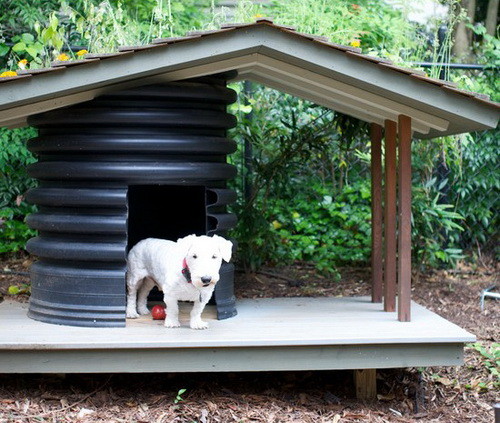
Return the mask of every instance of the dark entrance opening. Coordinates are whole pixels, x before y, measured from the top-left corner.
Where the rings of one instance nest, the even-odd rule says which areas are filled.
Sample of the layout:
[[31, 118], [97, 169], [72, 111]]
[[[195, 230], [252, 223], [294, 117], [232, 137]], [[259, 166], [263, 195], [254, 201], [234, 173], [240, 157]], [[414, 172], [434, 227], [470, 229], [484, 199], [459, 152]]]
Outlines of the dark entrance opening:
[[[206, 235], [206, 188], [202, 186], [145, 185], [134, 185], [128, 187], [128, 225], [127, 252], [140, 241], [147, 238], [157, 238], [175, 241], [179, 238], [192, 234], [201, 235]], [[154, 287], [149, 296], [149, 301], [162, 301], [164, 294]]]
[[128, 225], [127, 252], [141, 240], [148, 238], [159, 238], [175, 241], [179, 238], [192, 234], [201, 235], [206, 235], [206, 190], [204, 186], [142, 185], [134, 185], [128, 187]]

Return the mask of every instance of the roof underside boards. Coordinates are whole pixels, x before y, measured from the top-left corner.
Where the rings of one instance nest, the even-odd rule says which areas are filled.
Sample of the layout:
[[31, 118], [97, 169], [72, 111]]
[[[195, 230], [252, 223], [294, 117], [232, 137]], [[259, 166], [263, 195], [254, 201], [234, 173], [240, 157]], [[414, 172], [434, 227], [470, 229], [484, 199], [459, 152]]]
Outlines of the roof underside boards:
[[432, 81], [420, 75], [411, 75], [404, 69], [380, 63], [381, 59], [375, 59], [357, 54], [348, 48], [333, 47], [321, 39], [315, 39], [263, 22], [199, 36], [192, 36], [166, 42], [138, 48], [132, 53], [128, 47], [123, 49], [124, 53], [113, 55], [93, 55], [91, 61], [80, 60], [69, 68], [52, 72], [40, 72], [32, 76], [19, 78], [0, 84], [0, 125], [12, 127], [26, 125], [27, 117], [34, 114], [90, 100], [103, 93], [147, 84], [180, 80], [234, 70], [238, 71], [237, 79], [249, 79], [369, 122], [383, 124], [386, 119], [397, 121], [397, 116], [403, 114], [412, 117], [412, 129], [416, 138], [429, 138], [497, 127], [499, 105], [457, 92], [449, 83]]

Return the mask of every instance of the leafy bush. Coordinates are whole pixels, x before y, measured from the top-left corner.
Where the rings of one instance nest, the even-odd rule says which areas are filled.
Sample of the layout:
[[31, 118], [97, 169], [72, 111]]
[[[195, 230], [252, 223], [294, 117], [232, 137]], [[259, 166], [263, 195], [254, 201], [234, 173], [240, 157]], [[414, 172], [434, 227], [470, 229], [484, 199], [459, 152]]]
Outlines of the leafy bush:
[[[500, 222], [499, 218], [500, 202], [500, 181], [499, 140], [500, 130], [471, 134], [462, 139], [462, 157], [463, 163], [456, 173], [455, 182], [450, 189], [458, 209], [465, 219], [464, 224], [466, 229], [460, 239], [460, 244], [466, 248], [481, 246], [485, 248], [498, 248]], [[497, 256], [500, 255], [500, 251], [497, 251]]]
[[371, 230], [370, 183], [366, 179], [350, 185], [345, 186], [339, 195], [332, 197], [332, 188], [327, 186], [314, 186], [303, 192], [298, 192], [294, 199], [276, 201], [271, 211], [272, 229], [279, 237], [280, 242], [272, 258], [274, 261], [285, 262], [301, 261], [314, 262], [319, 270], [334, 273], [336, 265], [348, 263], [366, 263], [370, 257], [370, 249]]
[[33, 208], [24, 204], [15, 208], [4, 208], [0, 210], [0, 253], [16, 252], [24, 249], [27, 241], [31, 238], [36, 235], [36, 231], [29, 229], [24, 221], [26, 215], [31, 214], [34, 210]]
[[400, 10], [387, 3], [364, 0], [354, 2], [350, 0], [330, 1], [304, 0], [289, 0], [285, 2], [274, 2], [270, 9], [269, 15], [279, 17], [281, 23], [295, 26], [299, 31], [319, 34], [329, 37], [337, 43], [359, 47], [366, 51], [392, 52], [396, 60], [410, 60], [410, 53], [418, 47], [419, 41], [419, 32], [415, 30], [415, 25], [408, 21]]
[[[240, 150], [232, 159], [240, 170], [236, 185], [237, 190], [251, 178], [252, 194], [246, 200], [238, 203], [234, 209], [240, 219], [235, 235], [239, 241], [242, 263], [247, 270], [254, 270], [267, 261], [291, 261], [295, 259], [309, 260], [311, 255], [298, 253], [308, 241], [316, 223], [323, 223], [324, 216], [320, 213], [309, 223], [310, 213], [317, 209], [324, 200], [325, 195], [345, 194], [343, 188], [348, 186], [349, 174], [357, 175], [359, 171], [350, 159], [355, 156], [353, 148], [359, 145], [358, 133], [364, 133], [364, 125], [328, 110], [272, 90], [260, 88], [255, 91], [248, 102], [254, 105], [252, 120], [242, 118], [242, 123], [232, 134], [240, 140]], [[288, 220], [286, 204], [295, 204], [296, 200], [301, 205], [295, 211], [303, 216], [303, 222], [296, 221], [294, 226], [284, 227], [280, 233], [271, 230], [270, 222], [278, 219]], [[326, 260], [327, 246], [332, 242], [318, 238], [317, 246], [321, 249], [322, 260], [317, 264], [323, 270], [333, 270], [333, 260]], [[250, 141], [253, 149], [252, 172], [243, 166], [243, 152], [241, 146], [244, 140]], [[299, 242], [295, 249], [293, 242], [285, 243], [286, 229]], [[311, 187], [317, 187], [315, 192]]]
[[24, 248], [26, 241], [37, 233], [28, 228], [24, 221], [26, 215], [31, 213], [36, 209], [32, 206], [27, 205], [24, 200], [24, 195], [28, 189], [36, 185], [35, 181], [27, 176], [26, 169], [27, 164], [33, 163], [35, 159], [26, 148], [25, 141], [37, 134], [33, 128], [27, 128], [12, 130], [1, 128], [0, 133], [0, 253], [17, 251]]
[[464, 258], [462, 251], [458, 246], [459, 235], [463, 228], [458, 224], [463, 218], [459, 213], [452, 211], [454, 205], [439, 203], [440, 194], [433, 190], [436, 180], [432, 179], [426, 185], [414, 187], [412, 191], [412, 235], [414, 263], [420, 270], [429, 267], [453, 267], [459, 259]]

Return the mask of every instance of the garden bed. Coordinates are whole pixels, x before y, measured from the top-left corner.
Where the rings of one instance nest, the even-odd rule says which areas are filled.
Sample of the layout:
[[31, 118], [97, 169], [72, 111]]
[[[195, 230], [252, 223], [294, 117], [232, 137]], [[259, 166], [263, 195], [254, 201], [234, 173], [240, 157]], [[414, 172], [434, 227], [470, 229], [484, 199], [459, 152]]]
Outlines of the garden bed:
[[[492, 422], [491, 404], [500, 400], [494, 385], [494, 377], [478, 347], [466, 347], [465, 352], [465, 365], [457, 368], [442, 368], [381, 370], [378, 374], [378, 399], [368, 404], [355, 400], [352, 372], [280, 372], [159, 375], [98, 375], [16, 376], [0, 375], [0, 421], [75, 421], [78, 416], [84, 421], [211, 422], [244, 421], [281, 422], [352, 422], [359, 421], [382, 422], [387, 421]], [[419, 303], [476, 335], [480, 344], [491, 350], [493, 341], [499, 339], [500, 302], [488, 301], [485, 310], [481, 313], [479, 299], [481, 290], [498, 282], [498, 270], [490, 266], [477, 269], [465, 267], [453, 272], [435, 272], [423, 275], [414, 285], [413, 298]], [[341, 270], [341, 283], [317, 274], [312, 266], [303, 264], [280, 269], [270, 268], [253, 275], [237, 274], [237, 294], [239, 298], [307, 296], [356, 296], [369, 294], [369, 269], [347, 268]], [[26, 272], [30, 257], [18, 256], [2, 262], [2, 269], [21, 273]], [[0, 278], [0, 292], [5, 294], [10, 285], [22, 286], [28, 279], [22, 274], [2, 274]], [[28, 296], [18, 295], [17, 300], [26, 301]], [[182, 388], [187, 391], [177, 396]]]

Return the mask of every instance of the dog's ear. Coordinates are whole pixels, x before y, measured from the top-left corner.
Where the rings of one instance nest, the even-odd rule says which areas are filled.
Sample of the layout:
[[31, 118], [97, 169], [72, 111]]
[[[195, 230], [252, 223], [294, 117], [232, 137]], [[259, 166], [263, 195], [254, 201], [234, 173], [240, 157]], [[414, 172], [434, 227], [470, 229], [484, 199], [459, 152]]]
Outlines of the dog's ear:
[[232, 252], [232, 248], [233, 246], [232, 242], [225, 239], [224, 238], [217, 235], [215, 235], [212, 237], [216, 240], [220, 250], [221, 254], [222, 257], [224, 261], [228, 262], [231, 260]]
[[181, 251], [183, 256], [187, 256], [189, 250], [192, 246], [196, 237], [196, 235], [188, 235], [188, 236], [181, 238], [178, 239], [177, 242], [178, 247]]

